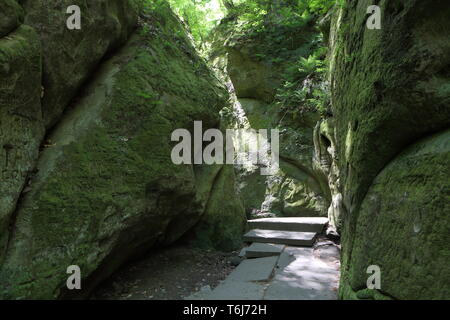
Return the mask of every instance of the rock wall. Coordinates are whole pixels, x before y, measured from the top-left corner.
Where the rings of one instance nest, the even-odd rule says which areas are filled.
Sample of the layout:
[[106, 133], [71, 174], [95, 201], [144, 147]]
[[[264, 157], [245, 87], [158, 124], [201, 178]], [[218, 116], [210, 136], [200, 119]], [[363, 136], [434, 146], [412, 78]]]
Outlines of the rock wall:
[[316, 124], [313, 137], [315, 150], [314, 151], [313, 166], [317, 172], [323, 173], [323, 177], [327, 182], [331, 196], [331, 202], [327, 212], [329, 220], [329, 227], [327, 232], [340, 233], [342, 228], [342, 221], [344, 214], [343, 197], [341, 191], [341, 183], [338, 156], [338, 151], [336, 143], [337, 139], [335, 135], [334, 118], [330, 118], [326, 119], [323, 119]]
[[[123, 43], [137, 23], [137, 13], [134, 2], [126, 1], [97, 1], [93, 7], [82, 1], [66, 1], [49, 3], [48, 1], [22, 1], [20, 6], [16, 0], [3, 0], [0, 5], [2, 9], [2, 24], [0, 28], [0, 36], [4, 36], [0, 44], [2, 71], [0, 94], [1, 108], [1, 135], [2, 151], [0, 156], [2, 165], [2, 178], [0, 182], [0, 191], [4, 196], [0, 201], [0, 263], [7, 245], [11, 219], [17, 202], [22, 191], [27, 191], [27, 184], [32, 175], [46, 128], [51, 127], [59, 118], [77, 91], [87, 79], [104, 55]], [[79, 5], [83, 16], [82, 30], [69, 30], [66, 26], [66, 7], [74, 4]]]
[[[450, 106], [449, 76], [450, 54], [449, 20], [450, 8], [446, 1], [382, 1], [377, 4], [381, 7], [382, 27], [379, 31], [366, 28], [367, 10], [373, 0], [347, 1], [335, 14], [330, 36], [332, 57], [330, 67], [337, 156], [340, 178], [340, 192], [343, 196], [342, 257], [341, 298], [450, 299], [448, 272], [444, 272], [449, 255], [449, 185], [448, 181]], [[371, 264], [381, 268], [381, 289], [367, 290], [367, 269]]]
[[[378, 298], [413, 299], [450, 299], [450, 276], [447, 271], [450, 252], [448, 245], [450, 238], [450, 219], [449, 188], [450, 130], [446, 131], [424, 139], [407, 148], [384, 168], [371, 185], [358, 213], [358, 218], [350, 248], [344, 249], [346, 262], [345, 276], [346, 282], [342, 284], [341, 293], [343, 298]], [[367, 278], [367, 265], [379, 265], [381, 272], [381, 287], [378, 293], [364, 289]], [[349, 245], [347, 235], [345, 244]]]
[[[298, 52], [307, 57], [311, 50], [313, 39], [318, 33], [311, 25], [306, 25], [295, 31], [296, 37], [291, 37], [286, 33], [281, 36], [289, 39], [289, 44], [270, 42], [275, 40], [266, 39], [262, 40], [260, 36], [250, 37], [247, 32], [239, 31], [242, 27], [238, 18], [230, 18], [230, 20], [225, 19], [218, 27], [211, 42], [213, 49], [210, 56], [211, 61], [228, 86], [234, 99], [234, 109], [231, 113], [229, 127], [252, 129], [280, 129], [280, 169], [277, 174], [270, 176], [261, 176], [259, 166], [237, 166], [239, 187], [247, 214], [254, 217], [269, 214], [284, 216], [326, 216], [331, 198], [325, 175], [313, 166], [314, 150], [313, 133], [315, 124], [321, 118], [317, 111], [306, 112], [296, 119], [282, 111], [281, 106], [274, 103], [277, 90], [284, 84], [283, 73], [299, 59]], [[278, 60], [268, 54], [261, 54], [269, 46], [282, 50], [286, 58]]]
[[[204, 248], [209, 248], [214, 247], [229, 251], [242, 247], [242, 241], [241, 236], [246, 224], [244, 208], [242, 202], [238, 197], [238, 191], [235, 182], [235, 174], [233, 166], [226, 165], [204, 169], [199, 175], [198, 181], [204, 185], [208, 180], [207, 176], [215, 178], [212, 183], [207, 184], [211, 189], [205, 205], [204, 214], [194, 229], [194, 233], [197, 245]], [[217, 169], [217, 175], [211, 175], [208, 171]]]
[[[9, 178], [1, 181], [1, 191], [8, 190], [10, 197], [1, 201], [0, 297], [4, 299], [47, 299], [72, 297], [73, 293], [65, 289], [68, 265], [78, 265], [81, 269], [83, 288], [76, 297], [86, 297], [93, 287], [108, 276], [127, 260], [153, 247], [171, 244], [200, 222], [206, 228], [204, 239], [217, 248], [230, 250], [239, 245], [246, 218], [240, 200], [234, 193], [234, 171], [226, 166], [176, 165], [171, 162], [171, 133], [178, 128], [193, 130], [194, 120], [202, 120], [204, 129], [220, 127], [219, 111], [228, 105], [228, 94], [197, 54], [180, 22], [165, 5], [147, 8], [136, 31], [137, 15], [133, 1], [97, 1], [90, 7], [80, 5], [87, 15], [85, 30], [70, 32], [62, 25], [59, 30], [53, 25], [66, 19], [64, 3], [52, 4], [36, 1], [24, 1], [25, 23], [0, 40], [0, 56], [2, 83], [0, 88], [2, 157], [3, 174], [10, 174]], [[22, 9], [14, 3], [18, 18], [11, 17], [11, 21], [20, 20]], [[44, 128], [51, 126], [41, 150]], [[221, 230], [224, 234], [214, 233], [209, 230]], [[12, 99], [22, 99], [22, 106]], [[54, 17], [50, 26], [47, 17]], [[42, 98], [41, 77], [44, 91]]]
[[[33, 0], [24, 0], [22, 5], [26, 13], [24, 23], [34, 28], [37, 32], [42, 43], [43, 63], [43, 78], [42, 83], [44, 95], [42, 100], [43, 118], [47, 128], [53, 126], [58, 120], [65, 107], [75, 96], [79, 88], [90, 76], [104, 56], [124, 44], [132, 30], [137, 26], [137, 20], [138, 0], [100, 0], [93, 2], [66, 0], [59, 1]], [[70, 30], [66, 27], [66, 21], [69, 16], [66, 12], [67, 8], [72, 5], [77, 5], [81, 9], [81, 30]]]
[[32, 172], [39, 153], [39, 148], [45, 132], [41, 104], [41, 85], [42, 71], [41, 62], [42, 58], [41, 51], [41, 45], [37, 32], [32, 28], [22, 24], [24, 12], [16, 1], [1, 1], [0, 49], [0, 167], [1, 171], [0, 186], [0, 265], [3, 259], [8, 243], [9, 233], [11, 228], [10, 223], [18, 200], [22, 190], [26, 188], [27, 182]]

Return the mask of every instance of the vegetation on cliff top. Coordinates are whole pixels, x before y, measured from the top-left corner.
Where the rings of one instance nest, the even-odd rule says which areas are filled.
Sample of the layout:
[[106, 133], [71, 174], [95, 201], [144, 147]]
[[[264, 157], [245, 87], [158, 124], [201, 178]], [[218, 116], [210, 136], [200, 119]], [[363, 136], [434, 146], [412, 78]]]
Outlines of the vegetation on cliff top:
[[[277, 28], [292, 27], [311, 19], [313, 15], [324, 15], [336, 2], [336, 0], [290, 0], [281, 2], [270, 0], [170, 0], [168, 1], [172, 8], [183, 20], [189, 28], [193, 36], [196, 41], [204, 41], [213, 30], [221, 21], [225, 17], [237, 17], [244, 22], [244, 29], [257, 33]], [[276, 19], [270, 14], [277, 10]], [[151, 1], [156, 4], [162, 0]]]

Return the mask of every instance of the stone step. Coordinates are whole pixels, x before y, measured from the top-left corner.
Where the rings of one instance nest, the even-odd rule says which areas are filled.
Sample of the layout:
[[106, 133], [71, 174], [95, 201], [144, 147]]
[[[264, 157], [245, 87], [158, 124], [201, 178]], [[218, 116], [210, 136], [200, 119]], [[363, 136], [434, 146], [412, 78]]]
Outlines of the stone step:
[[253, 242], [266, 243], [281, 244], [297, 246], [312, 246], [316, 237], [317, 233], [311, 232], [304, 232], [286, 231], [272, 230], [254, 229], [245, 234], [243, 238], [245, 242]]
[[279, 256], [283, 250], [284, 249], [284, 245], [280, 244], [262, 243], [254, 243], [247, 247], [241, 250], [240, 256], [248, 258], [258, 258], [274, 256]]
[[252, 229], [278, 230], [285, 231], [312, 232], [320, 233], [328, 222], [328, 218], [314, 217], [283, 217], [281, 218], [266, 218], [251, 220], [248, 221], [249, 228]]
[[262, 300], [267, 283], [270, 281], [274, 273], [274, 270], [278, 260], [278, 256], [271, 257], [244, 260], [230, 275], [213, 290], [199, 292], [191, 296], [187, 297], [187, 300]]
[[273, 257], [268, 257], [253, 259], [247, 259], [241, 262], [233, 271], [227, 278], [226, 280], [245, 281], [265, 281], [269, 280], [278, 261], [278, 256], [271, 256]]

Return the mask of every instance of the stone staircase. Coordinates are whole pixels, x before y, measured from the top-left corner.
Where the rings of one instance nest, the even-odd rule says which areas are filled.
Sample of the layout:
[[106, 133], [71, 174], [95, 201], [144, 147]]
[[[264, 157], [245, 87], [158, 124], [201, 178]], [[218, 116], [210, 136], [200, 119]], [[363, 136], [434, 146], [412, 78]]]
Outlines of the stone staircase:
[[274, 248], [281, 248], [279, 252], [283, 251], [281, 247], [274, 245], [284, 245], [308, 247], [312, 246], [317, 236], [325, 227], [328, 222], [328, 218], [319, 218], [287, 217], [285, 218], [267, 218], [252, 220], [248, 221], [248, 225], [251, 230], [245, 234], [243, 238], [245, 242], [253, 243], [250, 247], [243, 249], [246, 252], [241, 252], [241, 255], [250, 258], [258, 257], [258, 251], [261, 257], [273, 255], [279, 250]]
[[315, 244], [316, 237], [325, 227], [328, 223], [328, 219], [324, 218], [265, 218], [247, 221], [251, 230], [244, 235], [244, 241], [252, 244], [242, 249], [240, 256], [244, 259], [230, 275], [214, 289], [205, 288], [185, 299], [189, 300], [328, 300], [337, 300], [337, 289], [339, 282], [339, 253], [334, 245], [326, 244]]

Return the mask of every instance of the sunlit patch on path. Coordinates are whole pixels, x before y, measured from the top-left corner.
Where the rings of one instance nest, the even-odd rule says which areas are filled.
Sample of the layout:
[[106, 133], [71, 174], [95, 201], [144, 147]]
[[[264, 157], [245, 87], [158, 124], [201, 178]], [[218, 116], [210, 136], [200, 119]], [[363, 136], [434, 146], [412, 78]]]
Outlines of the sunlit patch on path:
[[[249, 221], [249, 226], [259, 228], [251, 230], [243, 237], [247, 241], [255, 241], [252, 245], [242, 250], [241, 255], [247, 258], [218, 286], [213, 290], [202, 291], [191, 296], [186, 299], [213, 300], [332, 300], [337, 299], [337, 290], [339, 283], [339, 249], [332, 241], [316, 241], [317, 234], [326, 226], [327, 220], [323, 218], [276, 218], [272, 219], [261, 219]], [[291, 246], [297, 243], [302, 246]]]

